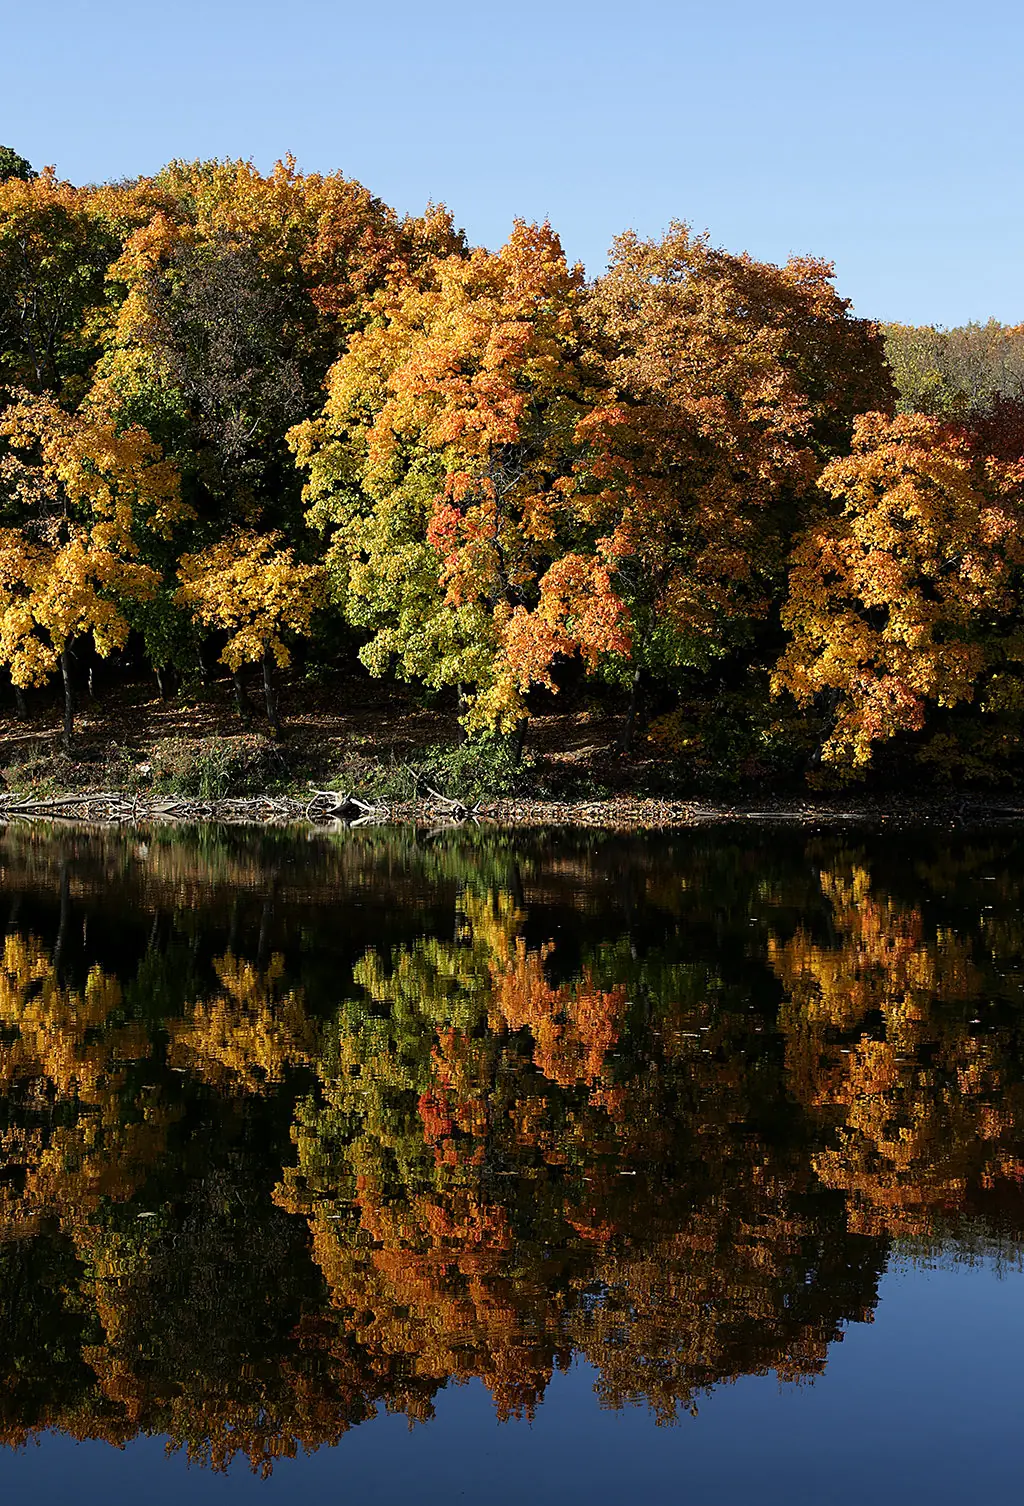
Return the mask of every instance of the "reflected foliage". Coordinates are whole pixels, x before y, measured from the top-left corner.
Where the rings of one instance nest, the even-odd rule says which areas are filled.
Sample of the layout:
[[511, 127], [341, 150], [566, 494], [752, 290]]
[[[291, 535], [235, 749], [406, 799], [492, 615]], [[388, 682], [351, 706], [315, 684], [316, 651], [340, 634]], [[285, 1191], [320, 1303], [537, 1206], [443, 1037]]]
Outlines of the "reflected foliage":
[[820, 1375], [848, 1323], [871, 1321], [880, 1275], [894, 1254], [972, 1251], [980, 1240], [1016, 1257], [1024, 1231], [1022, 855], [1012, 834], [894, 836], [509, 834], [167, 832], [48, 835], [10, 827], [0, 841], [5, 934], [0, 960], [0, 1437], [17, 1447], [48, 1428], [116, 1443], [153, 1433], [216, 1469], [238, 1458], [266, 1474], [279, 1458], [330, 1443], [383, 1408], [426, 1421], [441, 1387], [479, 1378], [502, 1418], [533, 1415], [556, 1369], [585, 1358], [604, 1406], [646, 1405], [660, 1422], [697, 1410], [709, 1389], [755, 1373], [796, 1381]]

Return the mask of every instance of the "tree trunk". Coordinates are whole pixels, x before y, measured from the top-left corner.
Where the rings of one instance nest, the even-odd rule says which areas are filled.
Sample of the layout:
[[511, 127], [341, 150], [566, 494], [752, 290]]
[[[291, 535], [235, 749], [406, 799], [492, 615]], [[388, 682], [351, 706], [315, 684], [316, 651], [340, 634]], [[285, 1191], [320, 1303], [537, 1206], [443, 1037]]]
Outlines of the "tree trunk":
[[60, 656], [60, 662], [64, 693], [64, 714], [63, 743], [65, 753], [70, 756], [73, 748], [74, 716], [75, 707], [71, 657], [70, 651], [66, 646]]
[[637, 666], [633, 675], [625, 723], [620, 741], [620, 748], [623, 753], [627, 753], [631, 751], [634, 735], [641, 706], [642, 697], [641, 692], [641, 669]]
[[511, 740], [510, 744], [513, 758], [514, 766], [518, 768], [522, 761], [529, 718], [524, 716], [516, 724], [511, 735]]
[[460, 682], [457, 687], [458, 699], [458, 714], [460, 718], [456, 740], [458, 745], [463, 745], [469, 741], [469, 735], [466, 729], [462, 724], [461, 719], [469, 709], [469, 695], [467, 687]]
[[154, 668], [155, 675], [161, 700], [166, 702], [169, 699], [164, 667], [156, 664]]
[[232, 670], [232, 680], [237, 712], [242, 723], [248, 723], [251, 709], [240, 670]]
[[16, 712], [18, 719], [23, 721], [27, 719], [27, 706], [23, 689], [20, 685], [14, 684], [13, 686]]
[[272, 734], [275, 738], [279, 736], [280, 728], [276, 690], [274, 683], [274, 661], [271, 651], [268, 647], [264, 652], [262, 662], [263, 682], [267, 716]]

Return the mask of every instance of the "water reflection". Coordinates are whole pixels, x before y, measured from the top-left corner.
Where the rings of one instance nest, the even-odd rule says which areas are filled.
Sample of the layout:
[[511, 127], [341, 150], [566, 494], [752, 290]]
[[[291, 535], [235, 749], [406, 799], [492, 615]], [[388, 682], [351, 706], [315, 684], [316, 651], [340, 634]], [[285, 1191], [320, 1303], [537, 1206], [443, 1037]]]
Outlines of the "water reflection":
[[596, 1369], [602, 1404], [645, 1403], [660, 1420], [697, 1407], [707, 1390], [744, 1375], [816, 1376], [847, 1323], [870, 1321], [880, 1276], [895, 1247], [918, 1253], [993, 1244], [1014, 1259], [1024, 1232], [1021, 852], [1013, 838], [835, 840], [700, 834], [645, 839], [572, 834], [441, 837], [384, 830], [336, 837], [212, 831], [49, 835], [12, 827], [0, 845], [6, 928], [0, 971], [0, 1437], [16, 1445], [47, 1428], [118, 1443], [155, 1432], [215, 1467], [241, 1454], [265, 1472], [278, 1457], [331, 1442], [382, 1407], [427, 1420], [439, 1387], [478, 1376], [502, 1418], [532, 1412], [556, 1369], [583, 1355]]

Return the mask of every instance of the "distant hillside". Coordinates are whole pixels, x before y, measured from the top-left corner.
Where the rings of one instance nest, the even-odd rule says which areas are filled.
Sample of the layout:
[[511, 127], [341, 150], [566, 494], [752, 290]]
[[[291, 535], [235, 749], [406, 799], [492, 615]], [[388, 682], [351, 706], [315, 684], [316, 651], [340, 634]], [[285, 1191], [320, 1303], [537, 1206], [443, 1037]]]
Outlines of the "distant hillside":
[[992, 319], [984, 324], [972, 323], [950, 329], [931, 326], [883, 325], [887, 354], [896, 386], [899, 412], [923, 412], [936, 417], [963, 418], [988, 411], [997, 399], [1024, 400], [1024, 325], [1010, 326]]

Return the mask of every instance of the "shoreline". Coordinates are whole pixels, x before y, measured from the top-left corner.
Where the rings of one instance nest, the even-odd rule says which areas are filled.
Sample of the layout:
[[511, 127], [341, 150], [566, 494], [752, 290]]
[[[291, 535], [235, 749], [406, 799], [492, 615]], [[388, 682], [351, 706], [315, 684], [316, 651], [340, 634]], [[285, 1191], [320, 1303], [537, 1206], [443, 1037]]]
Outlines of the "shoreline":
[[316, 791], [305, 797], [285, 795], [210, 798], [144, 795], [98, 790], [35, 798], [9, 793], [0, 794], [0, 825], [16, 822], [108, 826], [220, 824], [258, 826], [303, 825], [334, 829], [387, 825], [433, 826], [454, 830], [470, 825], [504, 828], [586, 828], [624, 831], [675, 830], [714, 825], [799, 826], [883, 825], [905, 827], [1024, 826], [1024, 801], [964, 796], [813, 800], [799, 797], [722, 800], [619, 796], [581, 801], [508, 798], [468, 806], [456, 799], [440, 796], [392, 803], [367, 801], [353, 793]]

